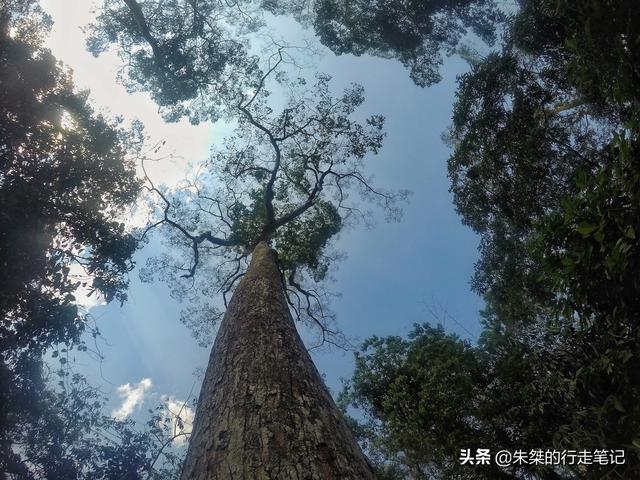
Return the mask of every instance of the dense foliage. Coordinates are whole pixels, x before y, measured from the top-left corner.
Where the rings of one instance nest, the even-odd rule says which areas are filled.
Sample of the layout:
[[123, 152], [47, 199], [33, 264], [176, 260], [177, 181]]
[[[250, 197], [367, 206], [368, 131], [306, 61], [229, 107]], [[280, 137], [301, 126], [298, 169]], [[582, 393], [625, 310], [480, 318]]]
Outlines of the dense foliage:
[[[85, 93], [76, 93], [70, 75], [41, 44], [50, 22], [33, 0], [14, 0], [0, 5], [0, 232], [0, 471], [3, 478], [19, 479], [52, 478], [137, 478], [142, 472], [160, 474], [162, 469], [151, 463], [166, 438], [165, 430], [155, 417], [141, 434], [129, 424], [104, 415], [105, 397], [69, 368], [76, 352], [87, 350], [80, 335], [88, 330], [86, 317], [77, 304], [75, 293], [80, 286], [107, 300], [125, 300], [135, 242], [120, 219], [123, 208], [135, 201], [139, 188], [133, 164], [126, 154], [134, 152], [136, 138], [91, 110]], [[53, 349], [52, 360], [45, 364], [42, 356]], [[172, 460], [170, 456], [162, 463], [169, 469]]]
[[[376, 467], [379, 478], [504, 479], [517, 478], [514, 472], [505, 471], [494, 465], [460, 465], [461, 448], [487, 448], [493, 452], [507, 448], [526, 448], [525, 444], [518, 444], [519, 438], [511, 438], [513, 426], [505, 424], [505, 412], [501, 410], [504, 394], [499, 398], [493, 394], [509, 386], [504, 383], [499, 388], [496, 382], [517, 381], [516, 377], [495, 379], [491, 356], [484, 350], [461, 340], [455, 334], [447, 334], [441, 326], [436, 328], [426, 325], [417, 325], [406, 340], [399, 337], [369, 338], [356, 355], [355, 373], [340, 397], [341, 405], [357, 407], [365, 413], [364, 421], [351, 420], [355, 430]], [[549, 471], [522, 468], [519, 473], [543, 473], [552, 478]], [[518, 366], [514, 366], [514, 372], [518, 372]]]
[[638, 119], [638, 89], [640, 52], [630, 41], [640, 30], [638, 5], [633, 2], [590, 2], [587, 6], [570, 2], [523, 2], [503, 50], [486, 58], [461, 79], [459, 100], [455, 108], [453, 135], [456, 148], [449, 164], [456, 204], [464, 220], [482, 235], [482, 249], [473, 286], [488, 300], [484, 315], [486, 348], [515, 344], [538, 354], [544, 367], [530, 403], [557, 414], [537, 427], [539, 432], [549, 431], [547, 443], [567, 447], [596, 449], [608, 444], [628, 450], [627, 475], [638, 470], [637, 408], [638, 388], [638, 283], [633, 274], [638, 262]]
[[111, 42], [118, 44], [122, 56], [126, 61], [125, 83], [135, 90], [144, 84], [171, 119], [185, 114], [196, 121], [206, 118], [195, 110], [189, 100], [204, 90], [209, 97], [207, 115], [220, 113], [220, 96], [228, 95], [240, 83], [251, 82], [259, 78], [258, 57], [249, 53], [251, 49], [246, 34], [258, 32], [265, 24], [265, 13], [293, 16], [305, 26], [312, 26], [318, 40], [336, 54], [370, 55], [399, 60], [410, 72], [410, 76], [417, 85], [425, 87], [441, 80], [439, 69], [443, 61], [443, 56], [466, 50], [462, 45], [462, 39], [471, 34], [488, 45], [495, 42], [496, 32], [505, 16], [493, 0], [389, 0], [385, 1], [361, 0], [347, 2], [335, 0], [241, 0], [230, 2], [175, 0], [160, 2], [156, 0], [104, 0], [100, 16], [93, 28], [88, 48], [96, 54], [105, 50]]
[[237, 92], [257, 87], [262, 74], [259, 68], [259, 57], [248, 52], [249, 46], [243, 33], [252, 27], [252, 22], [235, 2], [168, 0], [149, 0], [141, 2], [134, 0], [104, 0], [95, 24], [91, 26], [88, 48], [96, 56], [115, 44], [123, 61], [122, 80], [129, 89], [149, 92], [167, 119], [173, 122], [186, 115], [193, 123], [216, 118], [223, 113], [227, 101], [235, 99]]
[[[61, 362], [59, 370], [51, 371], [37, 359], [33, 359], [27, 379], [22, 376], [9, 383], [3, 383], [3, 395], [7, 398], [8, 420], [2, 426], [10, 442], [4, 441], [0, 465], [0, 470], [8, 480], [71, 479], [127, 479], [172, 480], [177, 477], [181, 464], [183, 451], [177, 442], [186, 435], [181, 415], [170, 415], [165, 404], [160, 404], [149, 413], [147, 422], [141, 425], [129, 420], [121, 420], [105, 413], [108, 400], [101, 391], [87, 383], [86, 379], [69, 368], [69, 362]], [[70, 349], [60, 348], [61, 359], [72, 359], [75, 352]], [[8, 378], [2, 373], [4, 382]]]
[[[637, 41], [640, 13], [638, 2], [523, 1], [509, 23], [502, 49], [474, 61], [470, 72], [461, 77], [450, 138], [454, 151], [448, 163], [455, 204], [465, 223], [481, 235], [481, 248], [472, 287], [485, 298], [484, 331], [477, 347], [461, 347], [457, 338], [446, 338], [449, 350], [444, 357], [430, 346], [443, 335], [428, 329], [416, 331], [411, 342], [393, 338], [367, 343], [351, 385], [351, 399], [366, 408], [376, 421], [364, 432], [393, 454], [385, 459], [401, 457], [403, 469], [418, 462], [425, 476], [433, 467], [445, 478], [499, 478], [473, 467], [450, 473], [447, 463], [460, 454], [440, 451], [448, 445], [509, 449], [555, 448], [559, 450], [625, 449], [625, 465], [556, 467], [554, 471], [529, 471], [542, 478], [635, 478], [640, 472], [639, 404], [640, 286], [638, 279], [640, 199], [639, 105], [640, 55]], [[460, 365], [471, 351], [476, 363], [465, 364], [459, 383], [433, 382], [436, 369]], [[415, 424], [424, 438], [440, 437], [416, 452]], [[501, 474], [527, 479], [525, 470], [505, 469]], [[405, 401], [414, 397], [435, 410]], [[443, 394], [452, 401], [438, 407]], [[412, 389], [412, 395], [399, 396], [403, 389]], [[389, 371], [383, 375], [376, 374], [381, 367]], [[424, 362], [414, 361], [422, 353]]]
[[125, 157], [125, 133], [93, 112], [86, 100], [86, 95], [75, 92], [70, 77], [47, 50], [41, 48], [28, 29], [22, 37], [21, 26], [38, 28], [33, 17], [17, 24], [17, 34], [9, 35], [10, 24], [6, 11], [0, 46], [0, 115], [2, 119], [0, 130], [0, 200], [3, 206], [0, 232], [0, 277], [4, 280], [0, 295], [0, 345], [2, 349], [17, 348], [43, 349], [50, 343], [76, 338], [81, 326], [73, 294], [78, 285], [70, 276], [70, 265], [76, 264], [91, 277], [89, 288], [103, 295], [107, 301], [126, 298], [127, 273], [132, 267], [130, 258], [136, 243], [125, 233], [124, 224], [117, 219], [122, 208], [134, 200], [138, 190], [134, 167]]
[[369, 55], [399, 60], [410, 72], [410, 77], [419, 86], [428, 86], [441, 80], [439, 69], [443, 61], [443, 54], [450, 55], [458, 49], [464, 36], [472, 33], [490, 45], [495, 41], [497, 25], [502, 21], [503, 16], [493, 0], [388, 0], [384, 1], [366, 0], [347, 1], [335, 0], [263, 0], [259, 3], [262, 8], [275, 14], [292, 14], [304, 23], [312, 25], [320, 42], [336, 54]]

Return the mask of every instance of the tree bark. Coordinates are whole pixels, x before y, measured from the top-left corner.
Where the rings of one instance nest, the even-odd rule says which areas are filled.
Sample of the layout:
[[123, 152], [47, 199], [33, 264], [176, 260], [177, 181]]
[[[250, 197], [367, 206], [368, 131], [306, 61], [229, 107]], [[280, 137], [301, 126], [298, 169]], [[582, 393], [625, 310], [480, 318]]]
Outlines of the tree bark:
[[297, 332], [286, 301], [275, 252], [262, 241], [255, 247], [250, 265], [231, 300], [216, 338], [200, 395], [194, 426], [182, 474], [182, 480], [247, 480], [260, 479], [325, 480], [338, 479], [373, 480], [371, 469], [325, 386]]

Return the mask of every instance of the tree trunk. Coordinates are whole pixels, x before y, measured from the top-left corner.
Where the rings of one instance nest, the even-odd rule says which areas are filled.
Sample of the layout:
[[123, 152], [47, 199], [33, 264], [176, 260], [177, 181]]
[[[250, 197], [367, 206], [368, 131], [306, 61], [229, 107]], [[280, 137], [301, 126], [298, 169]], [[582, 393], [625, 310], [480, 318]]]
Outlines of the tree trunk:
[[296, 330], [285, 298], [280, 274], [276, 265], [276, 254], [262, 241], [254, 250], [249, 268], [233, 295], [221, 325], [212, 351], [200, 396], [193, 429], [181, 480], [245, 480], [262, 479], [323, 480], [340, 479], [366, 480], [374, 479], [370, 467], [327, 390]]

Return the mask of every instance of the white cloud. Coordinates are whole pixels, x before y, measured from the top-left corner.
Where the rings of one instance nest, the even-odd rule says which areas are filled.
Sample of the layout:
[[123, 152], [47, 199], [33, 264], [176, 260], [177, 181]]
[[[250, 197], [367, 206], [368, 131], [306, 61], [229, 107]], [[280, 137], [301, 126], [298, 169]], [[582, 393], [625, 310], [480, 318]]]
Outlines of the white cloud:
[[118, 394], [123, 400], [121, 406], [112, 412], [113, 417], [119, 420], [124, 420], [133, 413], [134, 409], [142, 404], [146, 393], [152, 386], [152, 380], [149, 378], [145, 378], [133, 386], [129, 383], [121, 385], [117, 389]]
[[187, 406], [185, 401], [179, 400], [173, 397], [162, 396], [165, 404], [165, 409], [161, 421], [161, 426], [166, 430], [168, 434], [174, 437], [173, 442], [176, 445], [182, 445], [186, 443], [192, 430], [195, 413], [193, 409]]

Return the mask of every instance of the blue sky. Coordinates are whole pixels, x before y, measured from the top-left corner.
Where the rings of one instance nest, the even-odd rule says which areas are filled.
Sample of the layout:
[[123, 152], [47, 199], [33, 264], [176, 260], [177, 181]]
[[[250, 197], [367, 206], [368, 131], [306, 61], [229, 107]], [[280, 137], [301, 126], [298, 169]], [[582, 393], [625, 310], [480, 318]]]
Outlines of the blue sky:
[[[372, 230], [358, 225], [341, 233], [335, 246], [348, 255], [335, 269], [331, 290], [342, 294], [332, 304], [339, 328], [356, 343], [372, 335], [406, 335], [414, 324], [433, 320], [428, 305], [438, 310], [448, 330], [475, 342], [480, 331], [478, 312], [482, 301], [470, 291], [469, 282], [477, 255], [478, 238], [462, 224], [453, 207], [446, 172], [446, 161], [449, 151], [439, 138], [450, 122], [456, 76], [467, 69], [460, 59], [447, 60], [442, 70], [443, 82], [425, 90], [414, 85], [402, 65], [392, 60], [347, 56], [337, 57], [328, 53], [318, 60], [318, 70], [331, 74], [336, 92], [354, 81], [365, 86], [367, 100], [361, 114], [385, 114], [387, 135], [382, 153], [370, 160], [367, 171], [375, 176], [377, 184], [396, 189], [408, 189], [413, 192], [401, 222], [388, 224], [380, 218]], [[129, 300], [123, 307], [114, 304], [93, 306], [90, 312], [102, 334], [101, 348], [105, 360], [79, 359], [80, 369], [112, 396], [114, 410], [122, 406], [122, 401], [134, 390], [139, 393], [140, 402], [132, 407], [132, 415], [166, 396], [184, 401], [195, 384], [198, 389], [200, 382], [192, 373], [206, 367], [209, 350], [198, 346], [188, 330], [178, 321], [180, 306], [169, 296], [167, 287], [161, 283], [141, 283], [137, 270], [132, 272]], [[205, 158], [210, 145], [220, 141], [226, 129], [223, 125], [164, 124], [157, 113], [157, 108], [145, 94], [128, 95], [115, 80], [119, 60], [112, 54], [95, 59], [84, 51], [83, 33], [78, 28], [91, 18], [87, 2], [70, 8], [65, 0], [45, 0], [44, 5], [56, 21], [50, 42], [54, 55], [74, 69], [78, 86], [92, 89], [91, 97], [98, 109], [108, 108], [111, 113], [142, 120], [154, 140], [167, 139], [167, 147], [181, 157], [153, 167], [152, 177], [169, 185], [183, 177], [187, 162], [197, 162]], [[327, 348], [312, 352], [316, 364], [334, 393], [340, 389], [340, 378], [350, 376], [353, 368], [353, 353]], [[135, 257], [142, 266], [146, 257], [160, 252], [163, 247], [153, 241]], [[300, 35], [300, 29], [285, 21], [278, 21], [280, 30], [289, 35]]]

